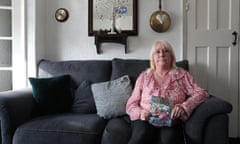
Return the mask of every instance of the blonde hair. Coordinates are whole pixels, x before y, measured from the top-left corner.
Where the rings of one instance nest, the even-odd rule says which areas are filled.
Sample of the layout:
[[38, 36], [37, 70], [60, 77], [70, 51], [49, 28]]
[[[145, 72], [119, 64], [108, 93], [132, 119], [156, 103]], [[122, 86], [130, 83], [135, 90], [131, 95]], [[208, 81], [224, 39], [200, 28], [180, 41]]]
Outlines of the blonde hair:
[[156, 47], [157, 45], [161, 45], [164, 46], [168, 51], [169, 49], [170, 55], [171, 53], [172, 61], [171, 68], [174, 69], [176, 68], [176, 58], [172, 47], [167, 41], [163, 40], [158, 40], [156, 41], [155, 41], [150, 52], [150, 70], [155, 70], [156, 68], [153, 58], [153, 56], [155, 52]]

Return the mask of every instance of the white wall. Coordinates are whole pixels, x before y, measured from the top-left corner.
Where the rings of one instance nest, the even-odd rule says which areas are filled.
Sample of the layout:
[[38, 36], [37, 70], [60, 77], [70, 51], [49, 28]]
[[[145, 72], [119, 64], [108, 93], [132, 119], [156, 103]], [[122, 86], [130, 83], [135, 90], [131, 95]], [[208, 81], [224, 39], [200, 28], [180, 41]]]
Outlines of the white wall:
[[[102, 48], [103, 52], [102, 54], [97, 54], [94, 42], [94, 38], [88, 36], [88, 0], [43, 0], [37, 2], [36, 27], [37, 27], [36, 34], [37, 53], [44, 53], [38, 56], [37, 60], [43, 58], [53, 60], [66, 60], [89, 59], [110, 59], [114, 57], [125, 58], [137, 58], [144, 59], [149, 58], [149, 52], [154, 41], [160, 39], [168, 40], [174, 48], [176, 54], [177, 60], [182, 59], [182, 48], [183, 50], [182, 37], [183, 33], [182, 30], [183, 24], [182, 15], [182, 0], [163, 0], [163, 10], [168, 12], [172, 20], [172, 24], [169, 30], [164, 33], [156, 33], [150, 28], [149, 19], [152, 13], [158, 9], [158, 0], [138, 0], [138, 35], [134, 36], [128, 37], [128, 54], [124, 53], [123, 45], [106, 43]], [[54, 14], [56, 9], [61, 7], [68, 9], [70, 16], [66, 22], [60, 23], [55, 20]]]

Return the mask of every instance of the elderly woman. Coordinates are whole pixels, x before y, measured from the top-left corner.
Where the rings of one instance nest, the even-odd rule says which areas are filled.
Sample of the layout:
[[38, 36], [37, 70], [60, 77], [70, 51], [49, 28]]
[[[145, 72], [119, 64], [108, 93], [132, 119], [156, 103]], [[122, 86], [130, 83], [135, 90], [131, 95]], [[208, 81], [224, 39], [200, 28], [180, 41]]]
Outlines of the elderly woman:
[[[126, 106], [126, 110], [131, 119], [132, 135], [129, 144], [150, 144], [151, 139], [155, 139], [160, 144], [179, 144], [183, 143], [183, 131], [180, 123], [186, 121], [191, 114], [194, 109], [201, 103], [207, 99], [208, 95], [207, 91], [197, 85], [190, 73], [181, 68], [176, 66], [176, 59], [173, 50], [171, 46], [168, 42], [163, 40], [159, 40], [154, 43], [152, 47], [151, 54], [151, 59], [150, 68], [140, 74], [136, 82], [132, 95], [129, 99]], [[173, 125], [169, 127], [165, 126], [161, 127], [156, 127], [148, 122], [150, 116], [151, 98], [153, 96], [158, 96], [171, 99], [173, 102], [173, 107], [170, 116], [173, 121], [181, 121], [179, 124]]]

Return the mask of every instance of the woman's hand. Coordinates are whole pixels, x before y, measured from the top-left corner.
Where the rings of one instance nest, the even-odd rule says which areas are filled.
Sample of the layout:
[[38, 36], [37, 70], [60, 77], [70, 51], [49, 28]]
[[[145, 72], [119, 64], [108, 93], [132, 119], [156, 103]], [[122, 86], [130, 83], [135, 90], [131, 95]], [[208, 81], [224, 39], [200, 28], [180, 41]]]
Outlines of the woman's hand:
[[171, 119], [175, 120], [176, 119], [180, 118], [182, 115], [186, 113], [184, 109], [182, 109], [184, 108], [179, 105], [175, 105], [173, 109], [172, 110], [171, 115]]
[[143, 120], [148, 120], [149, 118], [150, 112], [145, 111], [141, 111], [140, 115], [140, 119]]

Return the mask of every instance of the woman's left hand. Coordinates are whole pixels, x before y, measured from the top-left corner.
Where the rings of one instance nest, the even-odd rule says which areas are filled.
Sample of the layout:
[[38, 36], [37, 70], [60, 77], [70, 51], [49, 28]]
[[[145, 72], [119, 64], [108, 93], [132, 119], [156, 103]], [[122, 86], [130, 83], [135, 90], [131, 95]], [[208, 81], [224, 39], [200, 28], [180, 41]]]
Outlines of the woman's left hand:
[[172, 110], [171, 115], [171, 119], [175, 120], [176, 119], [180, 118], [185, 112], [185, 110], [179, 105], [175, 105]]

